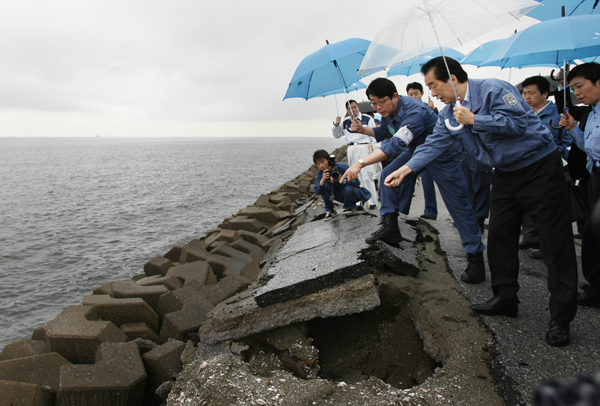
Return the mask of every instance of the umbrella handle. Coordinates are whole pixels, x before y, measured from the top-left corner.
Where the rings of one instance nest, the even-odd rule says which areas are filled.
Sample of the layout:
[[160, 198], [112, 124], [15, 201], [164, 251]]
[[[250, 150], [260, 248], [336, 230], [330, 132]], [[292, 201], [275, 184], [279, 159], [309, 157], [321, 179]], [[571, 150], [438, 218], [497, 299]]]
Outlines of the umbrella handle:
[[[463, 128], [463, 124], [458, 124], [460, 125], [456, 126], [451, 125], [449, 119], [445, 119], [445, 124], [448, 129], [452, 131], [457, 131]], [[461, 105], [459, 100], [458, 99], [456, 103], [459, 107]]]

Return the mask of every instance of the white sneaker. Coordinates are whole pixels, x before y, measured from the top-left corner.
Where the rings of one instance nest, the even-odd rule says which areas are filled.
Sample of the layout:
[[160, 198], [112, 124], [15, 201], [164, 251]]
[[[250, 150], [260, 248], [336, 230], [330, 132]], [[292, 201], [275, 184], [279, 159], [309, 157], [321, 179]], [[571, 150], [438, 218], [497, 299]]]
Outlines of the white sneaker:
[[326, 212], [326, 214], [324, 218], [324, 221], [328, 221], [330, 220], [337, 215], [337, 212], [334, 210]]

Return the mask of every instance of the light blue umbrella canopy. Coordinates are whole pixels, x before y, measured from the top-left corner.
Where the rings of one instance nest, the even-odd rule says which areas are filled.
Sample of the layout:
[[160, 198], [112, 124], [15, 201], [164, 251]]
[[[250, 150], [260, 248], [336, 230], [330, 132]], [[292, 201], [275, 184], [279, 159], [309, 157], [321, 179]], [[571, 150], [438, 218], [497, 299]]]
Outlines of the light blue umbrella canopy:
[[480, 66], [520, 67], [535, 66], [561, 66], [567, 61], [600, 55], [600, 14], [598, 15], [563, 17], [538, 23], [509, 37], [500, 44]]
[[364, 77], [358, 70], [371, 41], [358, 38], [351, 38], [346, 40], [326, 45], [322, 48], [304, 58], [297, 67], [284, 98], [302, 98], [307, 99], [340, 89], [347, 89]]
[[[434, 52], [432, 52], [417, 59], [394, 66], [389, 69], [387, 76], [403, 75], [408, 76], [416, 73], [420, 73], [422, 66], [430, 60], [434, 58], [442, 55], [441, 51], [437, 50]], [[444, 49], [444, 56], [460, 61], [465, 55], [453, 49]]]
[[487, 59], [490, 55], [505, 39], [499, 39], [497, 40], [493, 40], [485, 43], [476, 48], [464, 56], [459, 62], [462, 64], [466, 64], [479, 66], [483, 62]]
[[600, 14], [600, 5], [598, 0], [537, 0], [542, 4], [529, 12], [528, 11], [527, 16], [543, 21], [558, 18], [562, 16], [561, 11], [563, 5], [565, 8], [565, 16], [583, 15]]
[[364, 83], [359, 81], [351, 85], [346, 89], [344, 89], [341, 87], [337, 89], [319, 94], [313, 97], [324, 97], [337, 94], [348, 93], [359, 90], [360, 89], [364, 89], [367, 87]]

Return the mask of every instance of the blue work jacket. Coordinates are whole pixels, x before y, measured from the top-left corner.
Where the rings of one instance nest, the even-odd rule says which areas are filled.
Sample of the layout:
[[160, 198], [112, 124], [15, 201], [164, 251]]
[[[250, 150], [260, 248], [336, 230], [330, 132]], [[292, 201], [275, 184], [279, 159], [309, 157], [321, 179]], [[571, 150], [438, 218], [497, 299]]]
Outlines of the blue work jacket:
[[527, 166], [550, 154], [557, 149], [550, 132], [524, 100], [517, 89], [509, 83], [496, 79], [469, 79], [467, 100], [470, 109], [475, 115], [474, 124], [465, 126], [457, 131], [450, 131], [444, 123], [447, 117], [454, 126], [458, 125], [453, 116], [454, 104], [447, 105], [441, 112], [433, 133], [427, 137], [426, 142], [418, 147], [407, 165], [414, 171], [418, 172], [452, 145], [457, 140], [465, 151], [483, 164], [505, 171], [514, 171]]
[[426, 103], [410, 97], [399, 95], [396, 110], [393, 117], [382, 117], [380, 126], [373, 128], [376, 141], [381, 142], [386, 139], [393, 137], [396, 132], [402, 127], [407, 127], [413, 136], [413, 143], [419, 143], [417, 137], [422, 136], [421, 144], [425, 137], [432, 133], [437, 120], [437, 114], [430, 109]]
[[547, 105], [543, 108], [541, 112], [538, 112], [538, 116], [544, 125], [548, 128], [552, 135], [555, 144], [556, 144], [558, 151], [565, 160], [568, 158], [569, 147], [573, 141], [571, 136], [567, 130], [563, 128], [557, 129], [550, 126], [549, 122], [551, 119], [554, 126], [558, 126], [561, 117], [556, 106], [553, 102], [549, 101]]

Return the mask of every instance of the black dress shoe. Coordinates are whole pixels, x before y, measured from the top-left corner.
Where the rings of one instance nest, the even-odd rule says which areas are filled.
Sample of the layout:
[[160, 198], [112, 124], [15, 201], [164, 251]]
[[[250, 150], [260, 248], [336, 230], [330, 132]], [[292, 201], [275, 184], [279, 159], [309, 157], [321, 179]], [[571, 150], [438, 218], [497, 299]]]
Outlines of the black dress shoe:
[[578, 299], [577, 301], [578, 305], [589, 307], [600, 308], [600, 294], [592, 294], [588, 291], [583, 291], [578, 294]]
[[551, 321], [547, 332], [545, 336], [545, 340], [548, 344], [556, 347], [560, 347], [565, 346], [570, 344], [570, 333], [569, 324], [561, 324], [555, 321]]
[[431, 216], [423, 214], [424, 215], [419, 216], [422, 218], [430, 220], [436, 220], [436, 217]]
[[534, 241], [528, 238], [523, 238], [519, 244], [519, 249], [527, 249], [532, 248], [537, 249], [541, 248], [541, 243], [538, 241]]
[[491, 299], [484, 303], [478, 304], [474, 304], [468, 307], [478, 313], [485, 315], [503, 315], [509, 317], [516, 318], [518, 313], [518, 303], [513, 303], [507, 302], [498, 296], [491, 297]]
[[542, 258], [542, 253], [541, 249], [538, 249], [531, 252], [530, 257], [537, 260], [541, 260]]

